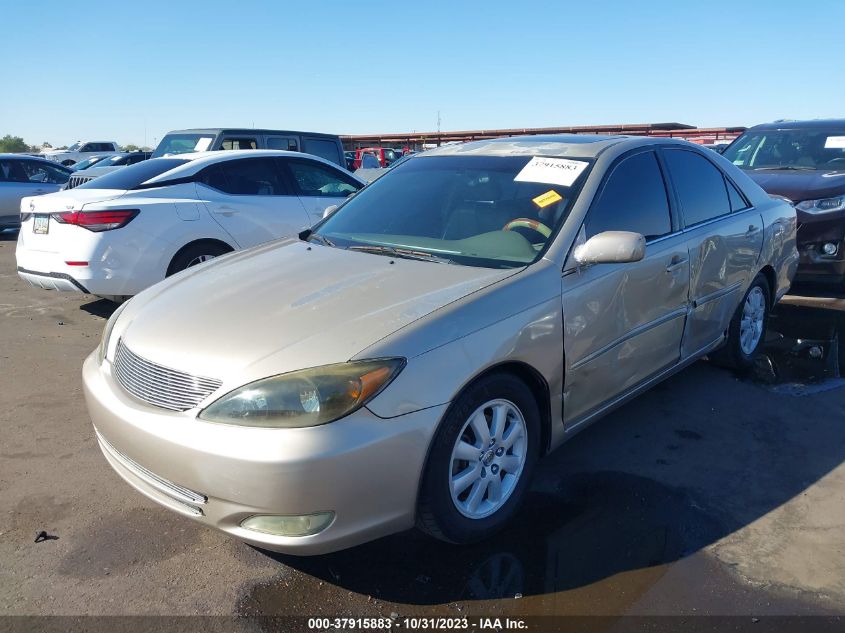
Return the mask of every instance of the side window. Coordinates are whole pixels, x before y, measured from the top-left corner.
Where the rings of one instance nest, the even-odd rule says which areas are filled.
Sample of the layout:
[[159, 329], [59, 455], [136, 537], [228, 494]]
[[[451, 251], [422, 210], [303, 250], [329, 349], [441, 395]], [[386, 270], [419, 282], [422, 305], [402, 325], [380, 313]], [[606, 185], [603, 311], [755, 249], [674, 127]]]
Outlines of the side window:
[[340, 155], [337, 142], [332, 140], [305, 138], [303, 140], [303, 152], [315, 155], [336, 164], [340, 164]]
[[218, 163], [207, 168], [198, 175], [197, 181], [223, 192], [238, 195], [260, 195], [264, 196], [281, 195], [289, 195], [272, 159], [266, 158], [228, 160], [222, 163]]
[[22, 164], [23, 161], [17, 160], [2, 160], [0, 163], [0, 180], [8, 182], [30, 182], [29, 176]]
[[81, 147], [79, 151], [82, 152], [87, 152], [98, 151], [95, 147], [95, 143], [87, 143]]
[[36, 161], [27, 160], [20, 162], [28, 181], [53, 184], [63, 184], [67, 182], [69, 177], [67, 173], [51, 165]]
[[654, 152], [648, 151], [626, 158], [613, 170], [590, 210], [585, 225], [587, 239], [603, 231], [630, 231], [640, 233], [648, 239], [653, 239], [672, 232], [671, 219], [666, 189], [660, 167]]
[[750, 206], [731, 181], [726, 178], [725, 180], [729, 195], [731, 210], [734, 212], [746, 209]]
[[298, 189], [299, 195], [304, 196], [327, 197], [345, 197], [358, 190], [361, 186], [347, 177], [339, 170], [317, 162], [301, 160], [289, 160], [281, 159], [282, 163], [287, 166]]
[[672, 149], [667, 149], [664, 153], [671, 177], [680, 202], [685, 225], [690, 226], [731, 213], [731, 206], [722, 173], [704, 157], [692, 151]]
[[223, 139], [221, 147], [224, 150], [252, 150], [257, 149], [257, 140], [253, 138], [228, 137]]
[[290, 151], [298, 151], [298, 146], [296, 138], [286, 137], [267, 137], [267, 149], [283, 150]]

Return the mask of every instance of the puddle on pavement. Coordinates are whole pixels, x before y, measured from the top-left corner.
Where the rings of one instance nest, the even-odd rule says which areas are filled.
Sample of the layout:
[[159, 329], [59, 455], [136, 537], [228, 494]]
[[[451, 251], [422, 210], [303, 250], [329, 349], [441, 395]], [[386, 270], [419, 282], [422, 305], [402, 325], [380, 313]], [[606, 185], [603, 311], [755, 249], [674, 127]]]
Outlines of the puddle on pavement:
[[755, 381], [764, 385], [771, 391], [793, 395], [807, 395], [840, 387], [845, 384], [845, 312], [792, 305], [780, 305], [770, 319], [766, 344], [763, 352], [759, 356], [751, 376]]
[[673, 488], [648, 478], [621, 472], [587, 472], [568, 477], [553, 493], [532, 492], [514, 525], [488, 542], [466, 547], [451, 546], [410, 531], [327, 556], [300, 558], [268, 553], [289, 568], [271, 583], [250, 587], [239, 603], [237, 614], [246, 616], [303, 613], [318, 615], [405, 615], [618, 614], [635, 604], [667, 572], [668, 564], [686, 556], [717, 540], [728, 531], [718, 520], [718, 511], [702, 508], [685, 490]]

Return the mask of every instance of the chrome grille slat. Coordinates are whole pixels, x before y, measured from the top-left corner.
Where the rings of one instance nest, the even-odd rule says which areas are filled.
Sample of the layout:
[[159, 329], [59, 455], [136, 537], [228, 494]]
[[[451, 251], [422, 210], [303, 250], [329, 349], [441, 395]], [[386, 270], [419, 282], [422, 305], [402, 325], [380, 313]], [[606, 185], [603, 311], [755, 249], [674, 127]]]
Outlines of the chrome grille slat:
[[183, 411], [193, 408], [222, 385], [221, 381], [206, 377], [195, 376], [159, 365], [141, 357], [130, 350], [120, 338], [118, 342], [113, 367], [115, 378], [124, 390], [138, 399], [158, 407], [175, 411]]
[[72, 175], [69, 179], [67, 185], [67, 189], [72, 189], [93, 179], [94, 178], [77, 175]]
[[130, 458], [116, 448], [107, 440], [99, 432], [97, 435], [100, 442], [104, 444], [114, 456], [118, 458], [129, 470], [134, 471], [143, 478], [150, 480], [168, 492], [180, 501], [195, 505], [202, 505], [207, 503], [207, 497], [204, 495], [170, 481], [154, 473]]

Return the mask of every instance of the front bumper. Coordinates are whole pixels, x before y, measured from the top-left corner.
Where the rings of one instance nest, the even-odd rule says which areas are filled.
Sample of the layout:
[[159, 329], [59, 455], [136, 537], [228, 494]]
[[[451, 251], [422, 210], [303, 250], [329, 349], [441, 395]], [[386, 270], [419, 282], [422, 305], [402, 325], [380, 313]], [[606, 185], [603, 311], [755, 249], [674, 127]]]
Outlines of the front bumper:
[[[109, 361], [99, 367], [95, 352], [86, 360], [83, 369], [84, 393], [102, 451], [117, 473], [139, 491], [160, 504], [211, 527], [215, 527], [253, 545], [277, 551], [300, 555], [322, 554], [355, 545], [414, 526], [417, 491], [430, 440], [447, 404], [390, 419], [379, 418], [365, 408], [339, 421], [322, 426], [302, 429], [258, 429], [208, 423], [196, 419], [197, 409], [179, 414], [152, 407], [130, 397], [112, 380]], [[335, 512], [334, 522], [316, 535], [301, 537], [274, 536], [239, 527], [243, 519], [257, 514], [302, 515], [327, 511]]]
[[[797, 234], [797, 246], [800, 258], [796, 281], [839, 281], [845, 279], [845, 218], [840, 213], [828, 218], [801, 214], [801, 221]], [[832, 256], [825, 255], [821, 250], [824, 243], [834, 243], [837, 247], [837, 252]]]

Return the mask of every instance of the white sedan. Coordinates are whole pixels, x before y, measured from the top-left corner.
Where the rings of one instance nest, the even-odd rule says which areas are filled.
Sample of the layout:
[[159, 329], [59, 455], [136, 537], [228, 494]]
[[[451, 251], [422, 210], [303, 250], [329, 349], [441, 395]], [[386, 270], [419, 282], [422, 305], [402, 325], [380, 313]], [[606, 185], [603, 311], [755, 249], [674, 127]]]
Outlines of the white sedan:
[[326, 160], [296, 152], [261, 150], [207, 152], [152, 159], [118, 170], [75, 188], [43, 196], [24, 198], [21, 202], [21, 227], [16, 252], [18, 274], [33, 285], [48, 289], [85, 292], [112, 299], [131, 296], [174, 273], [230, 251], [247, 248], [279, 237], [295, 235], [322, 219], [325, 209], [338, 205], [366, 183]]

